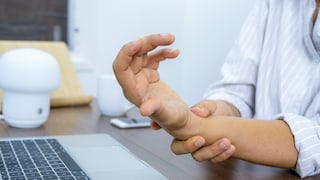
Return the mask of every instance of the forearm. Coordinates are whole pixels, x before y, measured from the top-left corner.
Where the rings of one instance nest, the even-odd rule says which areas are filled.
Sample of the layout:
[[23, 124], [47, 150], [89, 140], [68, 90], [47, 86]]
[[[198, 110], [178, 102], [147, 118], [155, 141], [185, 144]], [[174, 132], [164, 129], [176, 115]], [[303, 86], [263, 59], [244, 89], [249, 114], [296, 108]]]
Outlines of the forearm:
[[194, 129], [199, 132], [197, 133], [206, 139], [206, 144], [211, 144], [220, 138], [224, 137], [228, 138], [237, 149], [233, 156], [237, 158], [242, 159], [256, 163], [272, 166], [288, 168], [294, 168], [296, 163], [298, 154], [294, 144], [294, 139], [288, 126], [284, 121], [278, 120], [269, 121], [246, 119], [236, 117], [232, 117], [220, 116], [222, 117], [213, 116], [207, 119], [203, 119], [196, 116], [192, 116], [195, 128], [197, 126], [202, 127], [199, 129]]

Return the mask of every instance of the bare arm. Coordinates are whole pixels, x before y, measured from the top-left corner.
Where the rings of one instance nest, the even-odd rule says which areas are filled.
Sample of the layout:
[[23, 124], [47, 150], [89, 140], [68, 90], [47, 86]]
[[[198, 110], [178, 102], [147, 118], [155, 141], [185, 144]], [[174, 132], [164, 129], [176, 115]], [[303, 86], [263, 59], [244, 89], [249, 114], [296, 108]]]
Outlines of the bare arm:
[[[224, 137], [216, 141], [212, 144], [205, 144], [205, 139], [201, 136], [197, 135], [191, 137], [186, 140], [182, 140], [174, 139], [171, 144], [171, 151], [178, 155], [181, 154], [188, 154], [190, 153], [195, 160], [200, 162], [203, 161], [209, 161], [215, 163], [224, 161], [231, 157], [236, 150], [235, 146], [231, 143], [229, 139]], [[238, 109], [232, 104], [228, 102], [220, 100], [211, 100], [207, 99], [209, 100], [204, 100], [198, 103], [191, 107], [191, 111], [198, 116], [203, 118], [207, 118], [210, 116], [233, 116], [240, 117], [240, 113]], [[157, 127], [153, 129], [158, 129]]]
[[290, 168], [294, 168], [297, 160], [298, 154], [294, 144], [294, 138], [287, 124], [281, 120], [274, 120], [270, 121], [260, 120], [246, 119], [235, 117], [219, 116], [221, 117], [211, 117], [207, 119], [201, 119], [200, 121], [198, 116], [192, 116], [194, 123], [200, 123], [194, 126], [200, 126], [201, 128], [198, 133], [206, 139], [206, 143], [209, 144], [222, 137], [227, 137], [237, 149], [233, 155], [234, 157], [261, 164], [278, 167]]

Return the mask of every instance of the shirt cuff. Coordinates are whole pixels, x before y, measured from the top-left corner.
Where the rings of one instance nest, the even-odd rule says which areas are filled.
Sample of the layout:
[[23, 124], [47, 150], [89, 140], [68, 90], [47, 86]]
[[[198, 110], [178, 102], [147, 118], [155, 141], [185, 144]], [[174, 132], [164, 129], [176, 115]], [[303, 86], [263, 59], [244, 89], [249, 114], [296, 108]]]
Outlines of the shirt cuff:
[[294, 137], [295, 145], [298, 152], [298, 158], [296, 166], [294, 170], [299, 174], [301, 178], [318, 174], [320, 173], [320, 151], [319, 153], [320, 145], [320, 127], [318, 121], [317, 121], [293, 114], [287, 113], [282, 114], [275, 115], [275, 119], [281, 119], [287, 123]]

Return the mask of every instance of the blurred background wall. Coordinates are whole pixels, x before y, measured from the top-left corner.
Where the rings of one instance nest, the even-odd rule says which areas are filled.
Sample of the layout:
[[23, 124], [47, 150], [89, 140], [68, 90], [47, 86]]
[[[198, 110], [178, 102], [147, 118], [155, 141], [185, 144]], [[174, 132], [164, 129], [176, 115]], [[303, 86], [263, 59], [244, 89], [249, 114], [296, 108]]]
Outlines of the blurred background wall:
[[122, 0], [102, 0], [88, 1], [70, 0], [69, 13], [72, 18], [70, 37], [73, 50], [73, 56], [76, 62], [78, 62], [77, 67], [82, 84], [86, 92], [90, 94], [95, 94], [95, 83], [94, 78], [99, 75], [105, 73], [112, 73], [111, 65], [118, 51], [124, 43], [149, 34], [156, 33], [169, 32], [175, 34], [176, 40], [172, 47], [180, 49], [181, 53], [177, 59], [164, 62], [160, 67], [161, 77], [165, 81], [171, 86], [191, 105], [201, 100], [203, 93], [208, 85], [220, 78], [220, 68], [227, 53], [235, 40], [246, 17], [254, 4], [254, 0], [238, 0], [240, 1], [226, 0], [222, 1], [216, 0], [186, 0], [182, 1], [178, 0], [163, 0], [159, 1], [151, 0], [138, 0], [134, 1]]
[[220, 79], [220, 69], [224, 59], [236, 38], [245, 19], [253, 5], [254, 0], [222, 0], [137, 0], [133, 1], [127, 0], [31, 0], [26, 1], [20, 0], [0, 0], [0, 39], [47, 40], [64, 41], [68, 44], [71, 56], [83, 89], [87, 95], [96, 95], [96, 79], [99, 75], [113, 73], [111, 65], [118, 51], [124, 43], [154, 33], [170, 32], [176, 35], [176, 41], [171, 47], [180, 49], [180, 56], [176, 59], [163, 62], [160, 68], [161, 78], [177, 91], [187, 103], [191, 105], [201, 100], [203, 93], [209, 84]]

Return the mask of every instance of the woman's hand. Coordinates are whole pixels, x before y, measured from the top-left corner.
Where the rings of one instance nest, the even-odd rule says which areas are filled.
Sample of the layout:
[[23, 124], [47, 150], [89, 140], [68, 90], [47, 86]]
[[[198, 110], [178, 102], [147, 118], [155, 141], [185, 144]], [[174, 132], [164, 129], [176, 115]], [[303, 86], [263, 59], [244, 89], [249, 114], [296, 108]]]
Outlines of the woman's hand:
[[226, 138], [222, 138], [216, 141], [212, 144], [204, 146], [205, 142], [205, 139], [201, 136], [195, 136], [183, 141], [174, 139], [171, 145], [171, 151], [178, 155], [183, 154], [187, 154], [191, 153], [192, 157], [197, 161], [201, 162], [202, 161], [210, 161], [215, 163], [224, 161], [225, 160], [231, 157], [235, 151], [235, 147], [231, 144], [230, 140]]
[[[171, 150], [176, 154], [184, 154], [191, 153], [193, 158], [198, 161], [203, 161], [208, 160], [212, 162], [220, 162], [225, 160], [232, 156], [235, 151], [235, 147], [231, 144], [230, 140], [226, 138], [222, 138], [216, 141], [212, 144], [204, 146], [205, 142], [204, 138], [200, 136], [195, 136], [183, 141], [174, 139], [171, 145]], [[216, 115], [227, 116], [240, 116], [239, 111], [233, 106], [229, 103], [222, 101], [210, 100], [206, 100], [194, 105], [191, 109], [191, 111], [198, 116], [206, 118], [207, 117]], [[155, 128], [158, 126], [154, 125], [152, 126]]]
[[173, 35], [169, 34], [153, 34], [124, 45], [118, 54], [113, 64], [113, 68], [118, 81], [120, 84], [127, 99], [139, 107], [142, 115], [151, 117], [155, 121], [157, 125], [163, 128], [177, 139], [186, 139], [197, 132], [191, 124], [189, 115], [191, 114], [189, 107], [170, 87], [160, 80], [158, 69], [160, 62], [169, 58], [174, 58], [178, 56], [179, 52], [177, 49], [170, 49], [166, 48], [154, 51], [157, 47], [171, 45], [175, 39]]
[[174, 58], [178, 56], [179, 52], [177, 49], [169, 49], [167, 48], [152, 52], [155, 49], [159, 46], [166, 46], [172, 44], [176, 38], [170, 34], [154, 34], [131, 42], [124, 45], [119, 52], [113, 64], [113, 69], [118, 81], [120, 84], [127, 99], [139, 107], [140, 107], [142, 103], [148, 94], [148, 92], [152, 89], [152, 85], [160, 81], [160, 77], [158, 71], [157, 72], [160, 62], [168, 58]]

